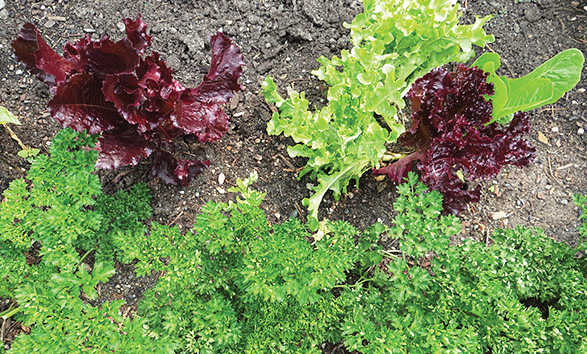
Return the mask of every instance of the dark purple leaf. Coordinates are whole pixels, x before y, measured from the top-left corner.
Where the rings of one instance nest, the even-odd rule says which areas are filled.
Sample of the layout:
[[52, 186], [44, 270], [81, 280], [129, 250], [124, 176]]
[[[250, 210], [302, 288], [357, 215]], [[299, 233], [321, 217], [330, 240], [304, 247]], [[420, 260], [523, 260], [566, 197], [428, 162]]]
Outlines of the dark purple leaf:
[[16, 56], [25, 66], [25, 67], [41, 81], [45, 83], [54, 92], [56, 85], [64, 82], [69, 74], [75, 67], [72, 63], [62, 57], [49, 47], [49, 46], [40, 35], [35, 26], [31, 23], [25, 23], [19, 33], [18, 38], [11, 43]]
[[[136, 85], [132, 81], [127, 90], [132, 91], [137, 90], [141, 96], [141, 105], [127, 106], [122, 114], [125, 119], [131, 123], [138, 125], [139, 132], [144, 133], [159, 129], [166, 131], [169, 138], [176, 137], [177, 128], [172, 126], [170, 119], [170, 115], [174, 110], [177, 102], [184, 89], [177, 81], [172, 78], [172, 71], [166, 65], [164, 61], [160, 60], [158, 52], [154, 52], [144, 59], [136, 70], [138, 81]], [[123, 87], [125, 82], [121, 82]]]
[[124, 121], [112, 103], [107, 101], [101, 91], [101, 83], [97, 81], [92, 75], [85, 73], [79, 73], [71, 76], [69, 80], [59, 85], [53, 98], [48, 104], [48, 109], [54, 119], [58, 121], [63, 127], [70, 127], [79, 132], [86, 130], [91, 134], [95, 134], [110, 130], [120, 125]]
[[199, 174], [209, 167], [210, 162], [208, 161], [176, 159], [173, 155], [164, 151], [160, 151], [152, 168], [153, 175], [170, 184], [186, 186]]
[[106, 99], [107, 100], [113, 103], [116, 108], [124, 118], [124, 113], [132, 106], [138, 106], [140, 103], [142, 95], [142, 91], [139, 86], [137, 77], [133, 74], [118, 74], [116, 75], [107, 75], [103, 84], [102, 91]]
[[233, 97], [235, 91], [241, 90], [241, 86], [238, 81], [242, 74], [244, 62], [240, 49], [231, 39], [220, 32], [211, 37], [211, 47], [212, 55], [210, 68], [208, 73], [204, 78], [202, 83], [195, 90], [197, 94], [203, 101], [214, 102], [219, 104], [223, 104]]
[[152, 149], [149, 143], [137, 131], [135, 126], [127, 124], [127, 128], [118, 130], [114, 132], [103, 133], [98, 141], [97, 148], [99, 152], [96, 168], [105, 169], [116, 169], [123, 166], [130, 165], [135, 165], [152, 153]]
[[413, 163], [421, 159], [422, 153], [421, 151], [416, 151], [382, 168], [373, 170], [373, 174], [386, 174], [391, 181], [398, 183], [402, 183], [412, 169]]
[[140, 13], [137, 17], [136, 21], [133, 21], [128, 18], [123, 19], [126, 29], [127, 38], [132, 42], [133, 46], [141, 55], [144, 54], [146, 48], [150, 46], [152, 42], [152, 36], [146, 34], [146, 30], [147, 26], [141, 19]]
[[468, 68], [460, 64], [454, 72], [449, 72], [442, 68], [434, 69], [423, 77], [415, 82], [407, 95], [412, 104], [412, 125], [398, 140], [405, 146], [415, 147], [415, 152], [373, 173], [385, 174], [398, 183], [407, 173], [415, 160], [421, 173], [421, 180], [433, 190], [438, 190], [444, 194], [443, 207], [448, 211], [455, 214], [463, 210], [467, 203], [479, 200], [480, 193], [479, 188], [471, 189], [470, 182], [494, 177], [504, 165], [510, 164], [523, 167], [533, 160], [534, 149], [529, 146], [523, 136], [529, 129], [528, 119], [524, 114], [518, 113], [507, 129], [500, 129], [497, 124], [487, 124], [491, 120], [492, 104], [483, 97], [494, 93], [492, 85], [486, 82], [486, 74], [477, 68]]
[[150, 55], [144, 58], [139, 66], [136, 70], [136, 74], [140, 81], [140, 85], [146, 89], [150, 87], [156, 86], [155, 90], [160, 91], [162, 87], [167, 87], [172, 91], [182, 92], [184, 88], [175, 80], [173, 80], [172, 73], [172, 69], [169, 68], [164, 61], [160, 59], [160, 54], [154, 50]]
[[239, 48], [227, 37], [220, 32], [211, 37], [212, 58], [210, 68], [202, 83], [195, 89], [187, 89], [182, 94], [174, 112], [171, 116], [171, 120], [175, 126], [182, 129], [187, 133], [195, 134], [201, 142], [207, 142], [217, 140], [228, 130], [228, 118], [220, 106], [224, 104], [234, 96], [234, 92], [242, 89], [238, 81], [242, 74], [243, 58]]
[[90, 73], [95, 74], [102, 79], [109, 74], [114, 74], [133, 73], [140, 62], [140, 57], [138, 52], [133, 46], [132, 42], [126, 38], [116, 42], [111, 41], [108, 36], [103, 36], [99, 41], [93, 41], [89, 35], [72, 44], [67, 43], [64, 48], [64, 57], [70, 61], [76, 63], [76, 66]]
[[[176, 115], [172, 115], [171, 118], [175, 125], [196, 136], [200, 142], [210, 142], [220, 139], [228, 129], [228, 117], [219, 105], [202, 102], [198, 96], [194, 94], [194, 91], [187, 88], [181, 96], [179, 101], [176, 106]], [[178, 121], [173, 118], [183, 117]]]
[[209, 161], [196, 161], [176, 159], [169, 151], [175, 151], [175, 139], [186, 134], [195, 134], [201, 142], [217, 140], [228, 130], [228, 118], [221, 108], [241, 87], [238, 83], [244, 63], [240, 48], [220, 32], [211, 38], [212, 59], [209, 72], [197, 89], [186, 89], [177, 81], [173, 79], [172, 71], [155, 51], [143, 58], [153, 39], [146, 32], [147, 27], [139, 15], [135, 21], [124, 19], [127, 37], [114, 43], [107, 35], [95, 41], [88, 35], [74, 43], [65, 44], [63, 58], [50, 49], [32, 24], [25, 25], [12, 45], [19, 60], [41, 80], [49, 86], [54, 96], [48, 104], [49, 113], [64, 127], [70, 127], [77, 131], [87, 130], [91, 134], [102, 133], [98, 147], [99, 155], [96, 167], [110, 169], [136, 164], [156, 150], [158, 155], [152, 172], [168, 183], [186, 185], [198, 174], [209, 165]]

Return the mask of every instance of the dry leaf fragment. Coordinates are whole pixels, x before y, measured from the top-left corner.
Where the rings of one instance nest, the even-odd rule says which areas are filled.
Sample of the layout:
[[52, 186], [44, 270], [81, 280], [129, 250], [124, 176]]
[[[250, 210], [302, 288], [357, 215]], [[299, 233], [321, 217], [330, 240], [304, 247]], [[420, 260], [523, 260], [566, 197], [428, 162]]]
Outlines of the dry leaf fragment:
[[547, 145], [550, 145], [549, 142], [548, 138], [541, 132], [539, 130], [538, 135], [538, 141], [539, 141]]

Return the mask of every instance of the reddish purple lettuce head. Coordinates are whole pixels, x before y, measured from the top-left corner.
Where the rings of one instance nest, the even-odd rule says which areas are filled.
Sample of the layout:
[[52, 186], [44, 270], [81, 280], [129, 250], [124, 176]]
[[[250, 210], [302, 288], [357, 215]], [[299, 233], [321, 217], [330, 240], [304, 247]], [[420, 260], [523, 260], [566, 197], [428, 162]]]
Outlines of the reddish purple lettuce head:
[[146, 33], [146, 26], [139, 16], [135, 21], [124, 19], [127, 37], [115, 42], [104, 36], [96, 42], [88, 35], [74, 43], [66, 43], [63, 58], [49, 47], [33, 24], [25, 24], [12, 44], [17, 58], [40, 80], [47, 84], [53, 97], [48, 104], [48, 109], [54, 119], [64, 127], [70, 127], [77, 131], [87, 130], [91, 134], [102, 133], [98, 145], [99, 154], [96, 168], [110, 169], [136, 164], [153, 153], [157, 153], [152, 173], [168, 183], [186, 185], [198, 174], [209, 165], [209, 161], [184, 160], [174, 157], [175, 147], [174, 140], [182, 135], [194, 134], [201, 143], [219, 140], [228, 129], [228, 117], [221, 108], [241, 87], [238, 81], [242, 74], [243, 58], [238, 46], [220, 32], [211, 37], [212, 58], [209, 72], [199, 86], [193, 89], [184, 87], [172, 77], [172, 71], [155, 51], [145, 56], [153, 38]]
[[456, 214], [463, 210], [468, 202], [478, 202], [480, 195], [479, 187], [471, 189], [468, 182], [480, 179], [488, 179], [494, 177], [507, 164], [523, 167], [533, 160], [534, 150], [523, 137], [529, 130], [528, 116], [518, 112], [506, 129], [500, 129], [497, 123], [488, 124], [492, 117], [492, 104], [483, 97], [494, 94], [492, 84], [486, 82], [486, 74], [478, 68], [468, 68], [460, 63], [454, 72], [449, 72], [443, 68], [436, 68], [414, 83], [407, 96], [412, 102], [412, 126], [398, 139], [404, 146], [417, 147], [415, 152], [385, 167], [374, 171], [377, 174], [387, 174], [391, 180], [400, 183], [415, 164], [421, 173], [421, 180], [433, 190], [438, 190], [444, 194], [443, 205], [446, 211]]

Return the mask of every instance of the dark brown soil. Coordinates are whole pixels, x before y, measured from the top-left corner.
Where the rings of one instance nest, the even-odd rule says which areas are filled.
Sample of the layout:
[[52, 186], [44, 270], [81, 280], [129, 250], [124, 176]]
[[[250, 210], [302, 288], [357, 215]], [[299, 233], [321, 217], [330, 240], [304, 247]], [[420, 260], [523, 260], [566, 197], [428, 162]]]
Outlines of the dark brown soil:
[[[141, 181], [146, 182], [152, 190], [155, 220], [164, 224], [176, 224], [184, 229], [189, 228], [203, 203], [208, 200], [226, 201], [233, 197], [225, 191], [239, 178], [247, 177], [254, 169], [261, 176], [255, 187], [268, 194], [263, 206], [272, 221], [279, 222], [289, 217], [305, 219], [306, 211], [300, 201], [310, 195], [311, 180], [306, 177], [298, 181], [293, 171], [305, 165], [303, 159], [289, 159], [286, 149], [292, 140], [268, 135], [265, 128], [271, 112], [260, 93], [260, 85], [266, 75], [272, 75], [284, 94], [286, 86], [305, 92], [310, 101], [319, 105], [325, 101], [323, 84], [309, 73], [320, 65], [315, 60], [322, 55], [331, 57], [349, 46], [347, 29], [342, 26], [362, 10], [361, 2], [349, 0], [167, 0], [115, 0], [93, 1], [71, 0], [6, 0], [5, 8], [0, 10], [0, 104], [16, 114], [23, 124], [11, 127], [28, 146], [40, 148], [45, 154], [47, 144], [59, 128], [44, 109], [50, 97], [47, 88], [33, 77], [16, 60], [9, 45], [24, 22], [33, 22], [43, 33], [49, 44], [59, 51], [65, 41], [73, 41], [88, 33], [98, 36], [106, 33], [116, 40], [123, 36], [121, 19], [141, 13], [154, 38], [153, 46], [174, 70], [175, 78], [186, 87], [196, 87], [207, 71], [209, 56], [209, 36], [220, 30], [234, 39], [242, 49], [246, 64], [241, 82], [245, 88], [225, 109], [232, 118], [228, 133], [216, 143], [202, 145], [186, 138], [183, 148], [187, 156], [204, 154], [213, 164], [187, 188], [166, 185], [152, 178], [146, 165], [114, 171], [99, 172], [106, 193], [112, 193]], [[535, 162], [524, 169], [505, 168], [495, 180], [482, 182], [484, 191], [481, 202], [471, 206], [462, 216], [464, 227], [462, 237], [474, 237], [485, 241], [493, 228], [520, 224], [543, 228], [550, 237], [572, 244], [577, 241], [577, 208], [571, 203], [571, 195], [587, 191], [587, 134], [580, 134], [579, 128], [586, 128], [587, 84], [584, 80], [557, 103], [531, 113], [532, 129], [529, 138], [537, 150]], [[496, 42], [478, 52], [490, 50], [499, 53], [505, 64], [500, 73], [515, 77], [524, 75], [558, 52], [573, 47], [587, 51], [587, 2], [560, 0], [493, 0], [489, 1], [461, 1], [466, 21], [471, 21], [475, 15], [495, 15], [485, 29], [496, 36]], [[396, 185], [388, 181], [378, 182], [368, 173], [360, 181], [360, 186], [338, 201], [327, 195], [322, 204], [321, 217], [346, 220], [361, 229], [377, 221], [390, 224]], [[101, 290], [104, 300], [123, 297], [132, 306], [154, 279], [136, 279], [132, 274], [132, 267], [120, 265], [118, 274]], [[22, 169], [28, 169], [27, 162], [16, 155], [20, 147], [2, 127], [0, 133], [0, 168], [0, 190], [4, 190], [11, 180], [24, 176]], [[223, 184], [218, 178], [222, 173], [226, 178]], [[546, 139], [537, 140], [541, 133]]]

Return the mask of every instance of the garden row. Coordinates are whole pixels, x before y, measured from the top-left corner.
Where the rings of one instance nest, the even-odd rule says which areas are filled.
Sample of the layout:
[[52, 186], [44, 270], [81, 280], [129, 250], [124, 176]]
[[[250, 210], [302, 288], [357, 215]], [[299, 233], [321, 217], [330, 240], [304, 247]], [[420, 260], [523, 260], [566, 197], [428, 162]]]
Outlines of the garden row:
[[[260, 205], [265, 195], [251, 188], [255, 173], [230, 190], [238, 194], [234, 203], [207, 202], [188, 233], [156, 223], [144, 224], [151, 214], [149, 190], [142, 184], [112, 196], [103, 194], [95, 170], [97, 138], [65, 129], [52, 141], [50, 155], [36, 157], [26, 178], [12, 182], [0, 207], [0, 275], [3, 279], [0, 297], [17, 299], [19, 306], [1, 314], [15, 317], [32, 328], [30, 335], [18, 335], [9, 353], [273, 353], [319, 353], [322, 343], [342, 343], [346, 348], [364, 353], [390, 353], [400, 348], [409, 353], [535, 353], [541, 350], [562, 353], [576, 353], [586, 351], [587, 316], [583, 310], [587, 302], [586, 259], [575, 257], [587, 247], [583, 240], [574, 248], [550, 240], [542, 231], [523, 227], [494, 231], [492, 246], [471, 241], [449, 247], [450, 237], [460, 231], [460, 222], [455, 216], [442, 216], [442, 195], [425, 187], [412, 172], [398, 190], [400, 195], [394, 204], [397, 214], [391, 226], [377, 224], [362, 232], [343, 222], [323, 221], [315, 234], [294, 218], [279, 225], [270, 225]], [[137, 277], [156, 271], [161, 274], [154, 288], [146, 292], [135, 315], [123, 318], [119, 311], [124, 301], [105, 302], [95, 308], [89, 301], [97, 298], [96, 286], [114, 275], [113, 261], [134, 262]], [[33, 243], [40, 243], [40, 264], [28, 264], [26, 255]], [[582, 210], [581, 218], [587, 223], [587, 197], [577, 197], [573, 200]], [[384, 249], [378, 244], [382, 236], [395, 240], [393, 249]], [[580, 230], [583, 238], [587, 233], [585, 223]], [[93, 264], [85, 260], [92, 254]]]
[[[265, 195], [250, 188], [257, 175], [237, 181], [235, 202], [207, 202], [189, 232], [147, 221], [151, 216], [150, 192], [144, 184], [112, 196], [103, 194], [95, 168], [111, 169], [134, 164], [152, 155], [152, 174], [168, 183], [186, 185], [209, 165], [210, 161], [186, 160], [176, 156], [174, 140], [192, 134], [202, 143], [220, 139], [228, 128], [228, 118], [221, 108], [238, 89], [244, 61], [237, 45], [220, 32], [211, 38], [211, 69], [197, 89], [183, 88], [157, 52], [146, 53], [152, 41], [141, 18], [125, 20], [127, 38], [115, 42], [106, 37], [95, 41], [89, 36], [64, 47], [63, 57], [50, 49], [33, 24], [25, 24], [12, 46], [29, 71], [49, 86], [52, 97], [47, 109], [64, 128], [52, 141], [49, 156], [35, 156], [26, 178], [12, 182], [0, 207], [0, 298], [16, 298], [19, 305], [0, 314], [21, 320], [32, 332], [16, 338], [9, 353], [145, 353], [319, 353], [326, 342], [364, 353], [389, 353], [398, 350], [411, 353], [534, 353], [539, 352], [574, 353], [587, 351], [587, 302], [586, 259], [578, 256], [587, 248], [585, 223], [580, 229], [581, 239], [574, 248], [550, 240], [541, 230], [522, 227], [494, 231], [491, 246], [472, 241], [450, 246], [450, 238], [461, 230], [457, 213], [479, 198], [480, 188], [469, 188], [474, 181], [495, 176], [504, 165], [526, 166], [533, 158], [534, 150], [523, 137], [530, 127], [526, 111], [555, 102], [578, 83], [585, 58], [574, 48], [560, 53], [523, 78], [497, 76], [500, 60], [496, 53], [483, 54], [469, 67], [458, 63], [451, 72], [441, 65], [467, 61], [475, 55], [472, 47], [494, 41], [482, 28], [489, 18], [477, 19], [473, 25], [458, 25], [460, 14], [457, 2], [364, 0], [364, 11], [350, 24], [353, 49], [331, 59], [319, 58], [322, 67], [314, 73], [329, 85], [327, 105], [312, 113], [303, 93], [292, 91], [285, 100], [270, 77], [263, 84], [264, 97], [278, 108], [268, 125], [268, 133], [290, 135], [296, 144], [288, 149], [289, 155], [309, 158], [300, 175], [308, 173], [318, 182], [314, 195], [304, 201], [310, 214], [306, 225], [295, 219], [271, 225], [260, 205]], [[375, 224], [363, 232], [342, 221], [317, 220], [322, 197], [331, 190], [337, 199], [353, 181], [370, 169], [399, 183], [392, 225]], [[95, 287], [113, 276], [115, 260], [134, 264], [137, 276], [160, 273], [156, 286], [146, 292], [135, 315], [121, 316], [122, 300], [92, 305], [99, 297]], [[411, 121], [406, 131], [400, 118], [406, 96], [411, 104]], [[587, 197], [574, 196], [583, 221], [587, 224]], [[409, 152], [391, 155], [388, 146], [398, 143]], [[31, 247], [38, 249], [39, 264], [29, 264]], [[0, 122], [15, 121], [6, 111], [0, 111]], [[384, 250], [381, 238], [394, 241]]]

